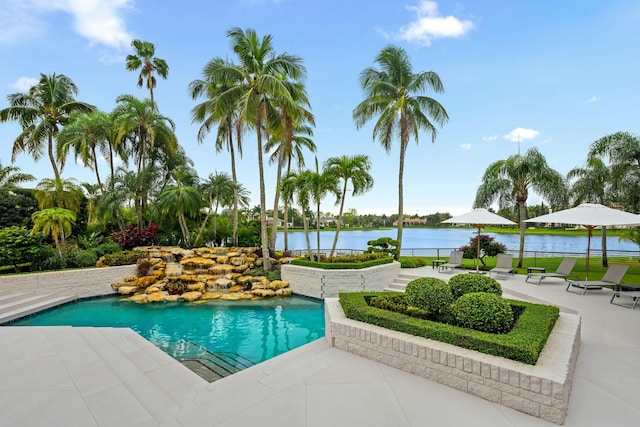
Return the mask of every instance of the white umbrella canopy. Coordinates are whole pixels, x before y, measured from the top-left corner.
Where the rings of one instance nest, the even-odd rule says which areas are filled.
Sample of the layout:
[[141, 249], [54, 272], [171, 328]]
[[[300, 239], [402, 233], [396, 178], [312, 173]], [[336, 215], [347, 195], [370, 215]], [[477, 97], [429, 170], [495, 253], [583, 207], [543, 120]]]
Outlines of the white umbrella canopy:
[[588, 239], [586, 263], [586, 280], [588, 280], [589, 263], [590, 253], [590, 242], [593, 229], [598, 226], [640, 225], [640, 215], [638, 215], [615, 209], [600, 204], [584, 203], [575, 207], [560, 211], [525, 220], [524, 222], [574, 224], [581, 225], [587, 228], [588, 234]]
[[478, 228], [477, 250], [476, 265], [476, 273], [479, 269], [478, 262], [480, 255], [480, 238], [481, 228], [482, 228], [488, 225], [516, 225], [516, 223], [482, 208], [477, 208], [467, 213], [453, 217], [443, 221], [443, 223], [458, 224], [467, 224], [472, 225]]

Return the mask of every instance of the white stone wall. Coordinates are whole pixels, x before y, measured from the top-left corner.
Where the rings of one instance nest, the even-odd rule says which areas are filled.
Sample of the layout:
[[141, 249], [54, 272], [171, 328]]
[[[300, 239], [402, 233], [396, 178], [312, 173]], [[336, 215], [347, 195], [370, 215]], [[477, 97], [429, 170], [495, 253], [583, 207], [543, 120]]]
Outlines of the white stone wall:
[[563, 424], [566, 415], [572, 383], [573, 373], [580, 345], [580, 315], [561, 313], [559, 318], [536, 365], [530, 365], [457, 347], [452, 345], [394, 331], [346, 318], [337, 298], [325, 299], [325, 335], [330, 345], [355, 354], [417, 375], [557, 424]]
[[21, 291], [27, 291], [39, 294], [74, 295], [80, 298], [106, 295], [114, 293], [110, 285], [114, 282], [136, 273], [136, 265], [119, 266], [74, 270], [55, 271], [51, 272], [0, 276], [0, 292]]
[[288, 282], [294, 293], [301, 295], [322, 299], [327, 298], [337, 297], [339, 292], [372, 291], [382, 291], [400, 274], [400, 263], [394, 261], [393, 263], [361, 269], [345, 269], [331, 270], [287, 264], [281, 265], [281, 279]]

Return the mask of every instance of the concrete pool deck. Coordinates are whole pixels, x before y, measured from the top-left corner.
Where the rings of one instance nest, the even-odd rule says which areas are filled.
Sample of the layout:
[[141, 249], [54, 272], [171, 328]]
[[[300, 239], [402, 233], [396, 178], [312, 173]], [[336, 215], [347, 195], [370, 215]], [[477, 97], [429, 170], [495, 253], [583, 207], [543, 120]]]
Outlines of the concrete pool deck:
[[[319, 340], [219, 381], [209, 384], [129, 329], [52, 327], [0, 327], [0, 426], [276, 426], [280, 427], [357, 426], [549, 426], [553, 424], [384, 365], [329, 347], [325, 340]], [[609, 304], [610, 291], [594, 291], [582, 296], [565, 292], [564, 280], [548, 279], [539, 286], [524, 282], [525, 276], [499, 278], [505, 293], [555, 304], [582, 315], [582, 339], [565, 426], [636, 426], [640, 417], [640, 310], [631, 310]], [[403, 274], [449, 278], [451, 274], [425, 268], [401, 270]]]

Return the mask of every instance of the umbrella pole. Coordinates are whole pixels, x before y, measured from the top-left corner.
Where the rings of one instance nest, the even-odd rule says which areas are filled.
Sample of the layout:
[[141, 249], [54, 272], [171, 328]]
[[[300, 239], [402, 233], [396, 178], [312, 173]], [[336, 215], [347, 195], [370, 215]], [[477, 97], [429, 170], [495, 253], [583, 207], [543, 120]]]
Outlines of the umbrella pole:
[[478, 226], [477, 246], [477, 254], [475, 262], [476, 266], [476, 273], [479, 274], [479, 266], [480, 248], [480, 240], [481, 226]]
[[586, 269], [585, 280], [588, 281], [589, 268], [590, 252], [590, 244], [592, 233], [593, 226], [589, 226], [587, 227], [588, 231], [588, 242], [586, 258]]

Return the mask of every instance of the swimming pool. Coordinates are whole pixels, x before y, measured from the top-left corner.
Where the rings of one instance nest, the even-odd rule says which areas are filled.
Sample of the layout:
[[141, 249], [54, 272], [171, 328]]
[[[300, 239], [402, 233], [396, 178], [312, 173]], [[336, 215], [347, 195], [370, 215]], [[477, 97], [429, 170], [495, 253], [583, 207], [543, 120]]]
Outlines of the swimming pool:
[[161, 349], [206, 379], [212, 381], [274, 357], [324, 336], [324, 310], [322, 302], [295, 296], [294, 297], [256, 301], [224, 301], [216, 300], [200, 303], [137, 304], [115, 297], [109, 297], [79, 301], [61, 306], [11, 323], [12, 326], [62, 326], [129, 327]]

